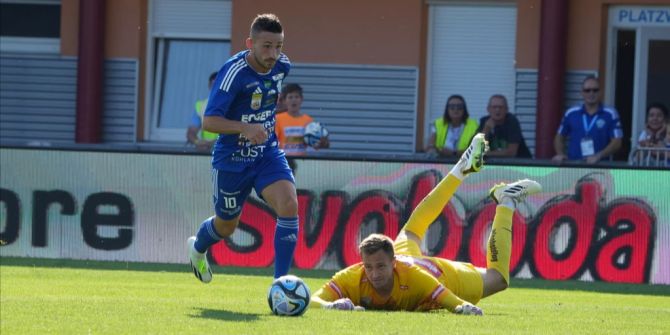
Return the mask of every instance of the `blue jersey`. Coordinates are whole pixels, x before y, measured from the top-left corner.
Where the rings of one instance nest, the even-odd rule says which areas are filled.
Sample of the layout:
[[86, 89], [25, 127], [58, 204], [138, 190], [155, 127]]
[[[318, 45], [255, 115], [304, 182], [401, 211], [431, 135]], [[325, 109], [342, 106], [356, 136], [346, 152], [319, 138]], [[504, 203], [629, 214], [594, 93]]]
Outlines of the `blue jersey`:
[[275, 112], [276, 104], [283, 80], [288, 74], [290, 70], [290, 61], [283, 53], [269, 73], [259, 74], [248, 64], [245, 57], [250, 51], [246, 50], [236, 54], [227, 61], [220, 70], [214, 83], [204, 115], [224, 117], [229, 120], [262, 124], [268, 133], [268, 139], [264, 144], [253, 145], [240, 134], [220, 134], [213, 150], [212, 164], [214, 168], [238, 173], [258, 160], [265, 154], [273, 154], [279, 150], [278, 143], [275, 132]]
[[561, 122], [558, 133], [568, 138], [568, 146], [567, 155], [570, 160], [580, 160], [584, 158], [581, 149], [581, 141], [585, 138], [590, 138], [593, 142], [594, 151], [596, 153], [602, 150], [609, 144], [612, 139], [623, 137], [623, 133], [620, 120], [617, 111], [613, 108], [605, 107], [600, 105], [597, 112], [592, 116], [587, 113], [584, 105], [571, 108], [567, 110]]

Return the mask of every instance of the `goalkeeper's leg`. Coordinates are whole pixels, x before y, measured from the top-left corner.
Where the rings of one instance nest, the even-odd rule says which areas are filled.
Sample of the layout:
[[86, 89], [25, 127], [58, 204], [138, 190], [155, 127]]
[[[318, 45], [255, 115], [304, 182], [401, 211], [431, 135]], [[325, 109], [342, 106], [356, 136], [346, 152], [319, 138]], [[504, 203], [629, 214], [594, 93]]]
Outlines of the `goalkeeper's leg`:
[[461, 183], [464, 178], [473, 173], [479, 172], [483, 167], [484, 162], [483, 159], [484, 155], [488, 149], [488, 144], [483, 134], [477, 134], [458, 162], [453, 167], [447, 176], [441, 180], [435, 188], [425, 197], [421, 201], [412, 213], [406, 224], [396, 239], [396, 243], [409, 239], [420, 245], [428, 228], [435, 220], [449, 201]]
[[490, 197], [498, 204], [487, 246], [487, 268], [484, 270], [483, 277], [484, 286], [483, 291], [483, 298], [508, 288], [509, 283], [509, 269], [511, 253], [513, 216], [516, 205], [528, 195], [537, 193], [541, 191], [541, 185], [534, 181], [526, 179], [508, 184], [499, 184], [494, 186], [490, 191]]

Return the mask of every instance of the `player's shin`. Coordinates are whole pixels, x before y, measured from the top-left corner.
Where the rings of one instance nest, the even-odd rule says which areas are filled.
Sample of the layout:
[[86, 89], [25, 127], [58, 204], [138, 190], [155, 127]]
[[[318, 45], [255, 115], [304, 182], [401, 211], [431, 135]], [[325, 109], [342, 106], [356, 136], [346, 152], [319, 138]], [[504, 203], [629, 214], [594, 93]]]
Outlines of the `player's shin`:
[[290, 218], [278, 217], [276, 226], [274, 239], [275, 259], [274, 277], [277, 278], [287, 274], [290, 268], [297, 242], [298, 230], [298, 218], [294, 217]]
[[449, 201], [461, 183], [461, 180], [450, 174], [444, 177], [433, 190], [429, 194], [425, 196], [412, 213], [407, 223], [404, 228], [418, 236], [422, 240], [429, 226], [438, 216]]
[[214, 226], [214, 221], [215, 217], [213, 216], [203, 221], [196, 235], [196, 240], [194, 244], [194, 249], [200, 253], [205, 253], [210, 246], [223, 239], [222, 235], [219, 235]]
[[514, 210], [507, 206], [499, 205], [496, 208], [496, 212], [493, 223], [487, 246], [487, 269], [494, 269], [501, 274], [507, 284], [509, 284], [509, 269], [511, 253], [512, 233], [512, 226]]

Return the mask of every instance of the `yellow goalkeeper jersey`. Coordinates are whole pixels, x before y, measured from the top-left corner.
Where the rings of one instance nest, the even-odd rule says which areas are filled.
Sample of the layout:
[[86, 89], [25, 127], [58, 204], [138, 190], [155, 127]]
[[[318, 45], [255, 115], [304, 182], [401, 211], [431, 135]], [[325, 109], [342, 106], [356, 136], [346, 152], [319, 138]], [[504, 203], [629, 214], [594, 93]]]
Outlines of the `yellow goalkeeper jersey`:
[[453, 311], [455, 307], [465, 302], [457, 296], [441, 283], [435, 275], [440, 273], [439, 264], [434, 264], [436, 272], [432, 274], [417, 264], [422, 259], [404, 255], [396, 255], [396, 261], [394, 269], [394, 285], [389, 298], [383, 298], [378, 295], [366, 277], [363, 264], [359, 263], [348, 267], [335, 274], [330, 281], [314, 294], [326, 301], [334, 301], [341, 298], [348, 298], [356, 305], [375, 310], [393, 310], [422, 311], [443, 308]]

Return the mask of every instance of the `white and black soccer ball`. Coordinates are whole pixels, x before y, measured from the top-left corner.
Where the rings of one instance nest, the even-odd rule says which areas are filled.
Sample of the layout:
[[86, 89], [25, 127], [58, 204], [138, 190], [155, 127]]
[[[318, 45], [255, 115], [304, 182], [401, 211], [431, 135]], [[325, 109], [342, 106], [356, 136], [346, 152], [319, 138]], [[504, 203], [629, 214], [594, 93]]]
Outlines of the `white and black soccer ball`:
[[275, 315], [286, 316], [301, 316], [306, 310], [310, 301], [310, 290], [303, 280], [296, 276], [292, 275], [285, 275], [274, 280], [268, 292], [268, 303], [271, 310]]
[[305, 144], [309, 146], [313, 147], [319, 142], [322, 137], [328, 136], [328, 131], [324, 125], [319, 122], [311, 122], [305, 126], [304, 139]]

